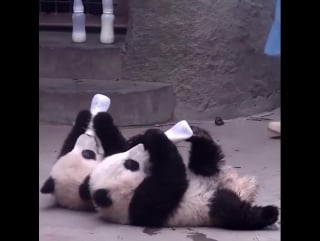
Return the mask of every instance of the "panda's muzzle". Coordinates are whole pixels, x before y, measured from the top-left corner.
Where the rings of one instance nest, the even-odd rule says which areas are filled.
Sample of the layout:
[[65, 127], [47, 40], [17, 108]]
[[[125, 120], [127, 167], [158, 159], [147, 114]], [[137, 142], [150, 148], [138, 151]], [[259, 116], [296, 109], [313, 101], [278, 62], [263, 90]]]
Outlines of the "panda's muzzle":
[[99, 189], [95, 191], [93, 195], [93, 199], [96, 205], [99, 207], [105, 208], [111, 206], [112, 204], [112, 200], [109, 198], [108, 193], [109, 193], [107, 189]]

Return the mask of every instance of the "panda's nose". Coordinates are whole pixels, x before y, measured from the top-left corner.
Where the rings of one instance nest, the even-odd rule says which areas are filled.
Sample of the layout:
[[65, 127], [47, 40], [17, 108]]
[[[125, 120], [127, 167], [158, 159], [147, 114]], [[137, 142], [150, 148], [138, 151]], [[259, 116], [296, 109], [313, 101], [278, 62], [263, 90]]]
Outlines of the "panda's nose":
[[94, 192], [93, 199], [97, 206], [98, 205], [100, 207], [108, 207], [112, 205], [112, 200], [108, 197], [108, 193], [109, 193], [107, 189], [99, 189]]

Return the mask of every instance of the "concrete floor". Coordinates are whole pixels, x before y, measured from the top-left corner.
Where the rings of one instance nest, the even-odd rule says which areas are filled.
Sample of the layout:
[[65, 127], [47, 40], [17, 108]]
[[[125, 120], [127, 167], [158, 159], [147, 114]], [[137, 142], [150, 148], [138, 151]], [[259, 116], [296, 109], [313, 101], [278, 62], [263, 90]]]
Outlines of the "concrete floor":
[[[276, 225], [262, 231], [232, 231], [213, 228], [199, 228], [195, 227], [152, 229], [112, 224], [107, 223], [99, 219], [95, 213], [71, 211], [55, 207], [52, 196], [43, 195], [39, 193], [39, 241], [111, 241], [115, 240], [140, 241], [150, 240], [159, 241], [187, 240], [196, 241], [280, 241], [280, 219]], [[226, 121], [224, 126], [216, 126], [214, 122], [204, 121], [188, 121], [209, 130], [215, 139], [219, 141], [226, 155], [228, 163], [238, 168], [240, 173], [253, 174], [257, 176], [260, 184], [260, 191], [257, 198], [257, 204], [272, 204], [280, 206], [280, 139], [273, 138], [273, 134], [267, 131], [267, 120], [249, 120], [245, 117]], [[70, 127], [66, 126], [57, 126], [40, 123], [39, 128], [40, 133], [39, 174], [40, 186], [47, 176], [52, 166], [63, 139]], [[147, 127], [132, 128], [121, 128], [126, 136], [131, 136], [142, 131]], [[267, 117], [276, 120], [280, 119], [279, 110], [275, 110]], [[186, 144], [178, 144], [183, 156], [187, 156], [188, 150]], [[172, 125], [160, 127], [166, 129]]]

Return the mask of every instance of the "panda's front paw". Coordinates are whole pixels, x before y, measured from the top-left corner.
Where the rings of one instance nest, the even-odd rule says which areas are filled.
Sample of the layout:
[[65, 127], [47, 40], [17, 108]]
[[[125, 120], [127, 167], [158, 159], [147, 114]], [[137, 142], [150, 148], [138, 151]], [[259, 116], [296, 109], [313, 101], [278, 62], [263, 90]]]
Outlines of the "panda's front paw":
[[207, 140], [211, 141], [213, 140], [210, 134], [205, 130], [197, 126], [191, 126], [191, 127], [193, 134], [190, 138], [185, 141], [187, 141], [191, 142], [199, 140]]
[[113, 119], [109, 113], [105, 112], [100, 112], [94, 117], [93, 121], [93, 125], [95, 130], [102, 130], [107, 129], [107, 131], [109, 127], [113, 127], [114, 123], [113, 124]]
[[156, 153], [158, 151], [162, 149], [163, 145], [169, 142], [171, 142], [170, 141], [165, 134], [165, 133], [158, 129], [150, 129], [145, 132], [145, 133], [142, 140], [146, 150], [147, 150], [152, 153]]
[[74, 128], [78, 129], [82, 131], [85, 131], [88, 127], [89, 123], [91, 119], [91, 114], [89, 110], [83, 110], [79, 112], [77, 116], [74, 124]]

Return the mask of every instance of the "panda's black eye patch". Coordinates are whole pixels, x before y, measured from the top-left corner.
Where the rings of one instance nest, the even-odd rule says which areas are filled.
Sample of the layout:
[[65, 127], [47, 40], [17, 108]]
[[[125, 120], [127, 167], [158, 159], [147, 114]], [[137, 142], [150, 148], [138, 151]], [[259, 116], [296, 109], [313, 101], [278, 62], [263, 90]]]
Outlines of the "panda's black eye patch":
[[83, 150], [82, 153], [83, 158], [87, 159], [91, 159], [96, 160], [96, 155], [94, 151], [86, 149], [87, 150]]
[[41, 191], [41, 193], [45, 194], [54, 193], [55, 189], [55, 183], [53, 178], [51, 177], [49, 177], [45, 182], [42, 187], [40, 191]]
[[129, 160], [126, 160], [124, 164], [125, 168], [132, 171], [136, 171], [139, 170], [139, 163], [136, 161], [131, 159], [127, 159]]

